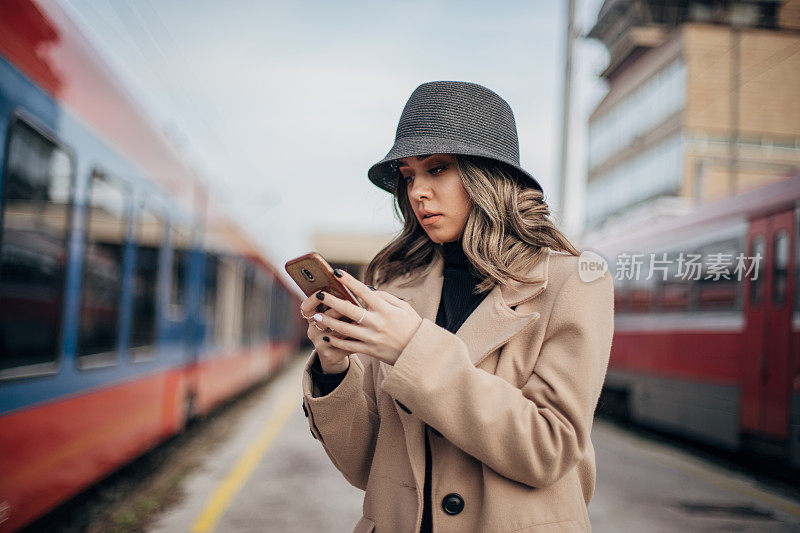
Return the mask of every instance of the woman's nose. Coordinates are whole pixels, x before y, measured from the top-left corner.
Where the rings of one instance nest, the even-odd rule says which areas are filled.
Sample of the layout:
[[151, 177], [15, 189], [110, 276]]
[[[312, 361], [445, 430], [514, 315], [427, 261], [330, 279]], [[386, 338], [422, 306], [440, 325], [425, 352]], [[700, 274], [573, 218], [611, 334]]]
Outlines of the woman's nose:
[[431, 190], [430, 185], [426, 183], [418, 178], [415, 178], [410, 191], [410, 197], [415, 200], [418, 200], [423, 197], [428, 198], [430, 197]]

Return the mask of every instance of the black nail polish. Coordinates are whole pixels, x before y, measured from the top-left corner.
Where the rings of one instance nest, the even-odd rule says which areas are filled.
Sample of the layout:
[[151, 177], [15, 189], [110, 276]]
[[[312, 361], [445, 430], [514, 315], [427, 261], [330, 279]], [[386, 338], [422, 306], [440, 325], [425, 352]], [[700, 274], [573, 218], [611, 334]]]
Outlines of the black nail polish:
[[335, 270], [334, 268], [334, 273], [336, 276], [341, 278], [343, 276], [343, 272], [340, 269], [336, 268]]
[[316, 293], [316, 297], [320, 300], [324, 300], [324, 293], [321, 291], [320, 291]]
[[323, 340], [326, 342], [330, 342], [330, 338], [327, 336], [323, 336]]
[[371, 290], [376, 291], [375, 287], [371, 286], [372, 285], [367, 285]]

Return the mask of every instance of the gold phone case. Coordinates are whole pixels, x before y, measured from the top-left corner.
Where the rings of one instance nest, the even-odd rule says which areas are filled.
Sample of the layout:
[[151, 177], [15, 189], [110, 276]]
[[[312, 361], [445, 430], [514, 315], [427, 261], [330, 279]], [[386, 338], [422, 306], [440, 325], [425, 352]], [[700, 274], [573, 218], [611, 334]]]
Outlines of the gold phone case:
[[[333, 269], [325, 259], [318, 252], [311, 252], [286, 262], [285, 269], [289, 275], [303, 291], [307, 297], [322, 289], [337, 297], [351, 302], [363, 308], [366, 307], [362, 301], [346, 287], [342, 283], [334, 274]], [[329, 308], [321, 302], [318, 311], [323, 312]]]

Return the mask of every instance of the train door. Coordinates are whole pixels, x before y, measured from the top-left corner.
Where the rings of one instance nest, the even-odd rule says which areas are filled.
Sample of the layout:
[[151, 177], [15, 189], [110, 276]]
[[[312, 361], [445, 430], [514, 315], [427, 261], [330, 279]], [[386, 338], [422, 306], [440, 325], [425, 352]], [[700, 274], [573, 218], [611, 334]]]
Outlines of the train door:
[[788, 435], [788, 420], [792, 314], [793, 310], [794, 280], [791, 274], [794, 269], [794, 239], [793, 232], [794, 211], [790, 209], [751, 220], [748, 238], [748, 257], [761, 256], [757, 278], [753, 272], [744, 280], [747, 285], [747, 321], [745, 337], [745, 348], [742, 361], [740, 418], [742, 430], [749, 433], [777, 440], [785, 440]]

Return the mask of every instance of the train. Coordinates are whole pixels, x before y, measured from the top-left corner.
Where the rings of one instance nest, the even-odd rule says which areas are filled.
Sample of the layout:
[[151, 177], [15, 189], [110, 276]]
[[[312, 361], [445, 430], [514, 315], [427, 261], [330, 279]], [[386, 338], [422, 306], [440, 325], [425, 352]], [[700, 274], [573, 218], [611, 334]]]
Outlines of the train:
[[0, 532], [15, 531], [29, 524], [165, 440], [183, 431], [190, 421], [275, 373], [306, 341], [306, 322], [299, 316], [300, 294], [249, 235], [232, 219], [188, 159], [161, 130], [56, 0], [5, 0], [0, 3], [0, 425]]
[[662, 204], [662, 209], [646, 208], [643, 215], [622, 216], [600, 231], [588, 232], [579, 243], [604, 258], [615, 279], [615, 330], [607, 376], [600, 402], [601, 410], [614, 417], [747, 458], [766, 460], [791, 470], [800, 468], [800, 174], [796, 170], [777, 176], [775, 180], [716, 201], [695, 205], [673, 197], [673, 204]]

